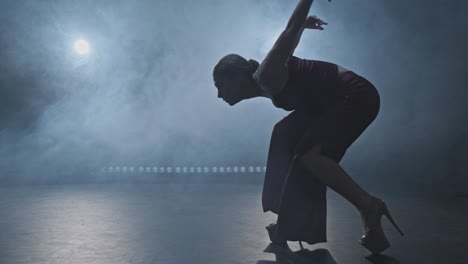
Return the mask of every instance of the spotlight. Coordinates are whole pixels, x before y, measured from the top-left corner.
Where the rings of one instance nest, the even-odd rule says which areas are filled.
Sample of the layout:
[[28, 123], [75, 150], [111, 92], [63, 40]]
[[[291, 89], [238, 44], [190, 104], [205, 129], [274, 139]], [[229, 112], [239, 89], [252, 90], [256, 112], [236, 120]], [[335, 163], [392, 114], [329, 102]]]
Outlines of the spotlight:
[[212, 167], [212, 171], [213, 173], [217, 173], [218, 172], [218, 168], [216, 167]]
[[74, 43], [74, 48], [76, 52], [80, 55], [84, 55], [88, 54], [90, 49], [89, 44], [86, 40], [80, 39]]

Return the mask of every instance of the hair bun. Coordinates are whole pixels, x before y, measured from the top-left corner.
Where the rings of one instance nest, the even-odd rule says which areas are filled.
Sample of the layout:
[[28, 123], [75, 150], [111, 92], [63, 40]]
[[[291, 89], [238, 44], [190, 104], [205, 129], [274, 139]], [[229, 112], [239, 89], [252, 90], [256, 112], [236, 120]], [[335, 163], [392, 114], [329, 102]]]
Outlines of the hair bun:
[[249, 60], [248, 61], [248, 62], [250, 66], [250, 68], [254, 70], [255, 72], [259, 66], [259, 62], [255, 60], [251, 59]]

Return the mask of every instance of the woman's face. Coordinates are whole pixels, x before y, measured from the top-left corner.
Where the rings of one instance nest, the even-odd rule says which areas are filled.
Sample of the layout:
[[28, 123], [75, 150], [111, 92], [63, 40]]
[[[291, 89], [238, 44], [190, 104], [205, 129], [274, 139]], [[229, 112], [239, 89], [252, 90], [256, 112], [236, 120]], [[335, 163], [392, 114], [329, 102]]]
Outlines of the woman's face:
[[236, 78], [221, 76], [214, 76], [214, 83], [218, 91], [218, 98], [221, 98], [230, 105], [232, 106], [236, 104], [246, 98], [245, 93], [246, 95], [247, 84], [240, 78]]

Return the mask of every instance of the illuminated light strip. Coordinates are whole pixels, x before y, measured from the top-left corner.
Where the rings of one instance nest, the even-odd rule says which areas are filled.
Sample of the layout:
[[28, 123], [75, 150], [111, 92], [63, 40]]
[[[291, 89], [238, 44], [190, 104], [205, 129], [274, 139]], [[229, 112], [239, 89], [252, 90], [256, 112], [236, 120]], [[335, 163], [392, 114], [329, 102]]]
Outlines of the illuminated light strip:
[[222, 166], [216, 167], [198, 166], [185, 167], [176, 166], [178, 167], [164, 166], [159, 167], [153, 166], [140, 166], [136, 167], [132, 166], [110, 166], [101, 168], [101, 172], [106, 173], [138, 173], [169, 174], [174, 173], [176, 174], [197, 173], [197, 174], [204, 173], [257, 173], [266, 172], [266, 166]]

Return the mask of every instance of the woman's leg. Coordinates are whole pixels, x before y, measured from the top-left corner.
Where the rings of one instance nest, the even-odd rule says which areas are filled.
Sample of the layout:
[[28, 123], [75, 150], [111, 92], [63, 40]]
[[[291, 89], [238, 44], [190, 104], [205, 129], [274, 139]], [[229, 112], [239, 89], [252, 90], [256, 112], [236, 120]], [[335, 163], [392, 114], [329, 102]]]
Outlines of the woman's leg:
[[299, 159], [307, 170], [311, 172], [315, 177], [348, 200], [360, 211], [367, 210], [372, 202], [376, 198], [371, 195], [357, 183], [353, 179], [338, 163], [343, 156], [345, 152], [373, 121], [376, 117], [379, 111], [380, 105], [380, 98], [376, 89], [372, 84], [365, 79], [353, 73], [352, 72], [349, 79], [343, 83], [344, 101], [339, 103], [322, 113], [321, 120], [318, 131], [320, 144], [315, 145], [311, 144], [304, 144], [305, 150]]
[[305, 168], [313, 174], [317, 178], [350, 202], [360, 211], [367, 210], [372, 197], [368, 192], [361, 187], [358, 183], [354, 181], [352, 177], [334, 160], [321, 154], [321, 145], [317, 145], [308, 151], [299, 158]]
[[[279, 237], [284, 240], [297, 241], [302, 241], [312, 244], [326, 242], [326, 192], [328, 187], [317, 179], [311, 178], [306, 170], [297, 159], [293, 165], [293, 153], [292, 151], [308, 126], [318, 125], [318, 115], [309, 113], [308, 111], [296, 110], [281, 120], [274, 127], [271, 136], [262, 196], [262, 203], [264, 212], [271, 211], [278, 214], [277, 226]], [[274, 234], [272, 226], [266, 227], [272, 241], [276, 241]]]
[[349, 201], [361, 212], [361, 216], [364, 226], [364, 234], [360, 240], [360, 244], [375, 254], [380, 253], [391, 246], [385, 235], [381, 223], [381, 216], [385, 215], [399, 232], [403, 237], [403, 233], [394, 221], [387, 208], [384, 201], [369, 194], [361, 187], [339, 166], [337, 162], [332, 159], [321, 154], [320, 145], [318, 145], [299, 158], [306, 168], [311, 172], [320, 180], [326, 184]]

